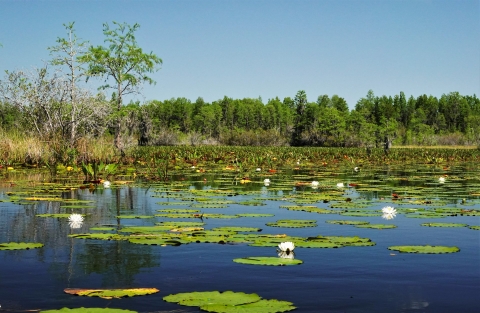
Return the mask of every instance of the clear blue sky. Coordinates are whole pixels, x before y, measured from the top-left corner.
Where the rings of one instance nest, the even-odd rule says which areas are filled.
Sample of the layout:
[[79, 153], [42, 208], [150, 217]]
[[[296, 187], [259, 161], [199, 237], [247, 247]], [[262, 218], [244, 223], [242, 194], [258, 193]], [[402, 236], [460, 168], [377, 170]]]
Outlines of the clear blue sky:
[[437, 97], [456, 90], [464, 95], [480, 95], [480, 0], [299, 0], [295, 1], [227, 0], [169, 1], [155, 0], [87, 0], [79, 1], [57, 0], [0, 0], [0, 70], [30, 69], [50, 59], [47, 47], [55, 45], [56, 37], [65, 37], [64, 23], [75, 21], [77, 36], [95, 45], [103, 45], [102, 23], [115, 21], [141, 24], [136, 36], [139, 44], [145, 51], [152, 51], [163, 59], [163, 68], [152, 76], [158, 83], [154, 86], [146, 86], [138, 100], [163, 100], [175, 97], [185, 97], [193, 101], [200, 97], [209, 102], [228, 96], [233, 98], [262, 97], [265, 104], [269, 98], [294, 96], [298, 90], [305, 90], [309, 101], [315, 101], [319, 95], [338, 95], [346, 99], [351, 109], [371, 88], [376, 95], [394, 96], [402, 90], [407, 96], [432, 95]]

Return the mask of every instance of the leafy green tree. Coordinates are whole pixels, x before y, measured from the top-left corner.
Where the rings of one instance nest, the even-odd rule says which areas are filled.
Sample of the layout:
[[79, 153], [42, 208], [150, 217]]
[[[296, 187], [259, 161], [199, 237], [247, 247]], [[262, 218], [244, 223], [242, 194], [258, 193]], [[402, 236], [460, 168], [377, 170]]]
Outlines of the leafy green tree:
[[339, 112], [343, 114], [348, 113], [349, 111], [348, 105], [345, 99], [337, 95], [333, 95], [330, 101], [331, 103], [331, 107], [335, 108]]
[[295, 119], [294, 130], [292, 141], [293, 146], [303, 145], [302, 135], [305, 130], [307, 126], [307, 121], [306, 121], [304, 113], [307, 106], [307, 96], [304, 90], [299, 90], [295, 96], [294, 105], [296, 113]]
[[[116, 107], [115, 136], [114, 143], [117, 149], [124, 155], [124, 145], [122, 141], [122, 120], [120, 114], [123, 102], [123, 97], [128, 94], [139, 93], [139, 87], [144, 83], [153, 84], [156, 82], [146, 74], [158, 71], [158, 66], [162, 64], [162, 60], [151, 52], [146, 54], [138, 45], [135, 36], [135, 32], [139, 29], [140, 25], [136, 23], [132, 26], [125, 23], [121, 23], [113, 22], [115, 28], [111, 29], [108, 23], [103, 24], [103, 32], [105, 36], [105, 42], [109, 46], [91, 46], [86, 54], [82, 56], [79, 60], [88, 64], [87, 76], [90, 77], [96, 76], [104, 78], [107, 83], [101, 87], [102, 89], [113, 88], [116, 92]], [[113, 79], [113, 84], [108, 83], [108, 79]]]

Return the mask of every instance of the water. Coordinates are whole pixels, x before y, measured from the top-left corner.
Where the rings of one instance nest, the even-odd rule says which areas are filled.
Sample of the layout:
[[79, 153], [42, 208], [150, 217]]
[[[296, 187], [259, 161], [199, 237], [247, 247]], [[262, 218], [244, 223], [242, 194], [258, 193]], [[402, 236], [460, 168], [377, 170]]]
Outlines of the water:
[[[321, 235], [357, 236], [370, 238], [377, 245], [370, 247], [346, 247], [335, 249], [296, 249], [296, 258], [304, 261], [302, 265], [281, 267], [244, 265], [231, 262], [235, 258], [254, 256], [276, 256], [275, 247], [253, 247], [243, 244], [194, 243], [175, 247], [138, 245], [123, 241], [86, 240], [70, 238], [68, 234], [88, 232], [90, 227], [102, 225], [152, 225], [156, 222], [176, 219], [154, 217], [147, 219], [117, 219], [118, 214], [155, 215], [157, 210], [172, 207], [156, 204], [165, 201], [180, 202], [174, 191], [169, 197], [157, 187], [146, 184], [120, 186], [91, 193], [88, 189], [64, 192], [61, 197], [96, 201], [92, 209], [63, 209], [58, 202], [38, 202], [28, 205], [0, 202], [0, 242], [38, 242], [46, 244], [43, 248], [30, 250], [0, 251], [0, 303], [2, 311], [13, 312], [82, 307], [104, 307], [128, 309], [140, 312], [200, 312], [197, 307], [185, 307], [163, 301], [164, 296], [181, 292], [227, 290], [255, 293], [266, 299], [276, 299], [294, 302], [298, 312], [477, 312], [480, 292], [480, 231], [467, 228], [423, 227], [422, 222], [449, 222], [480, 225], [480, 216], [456, 216], [427, 219], [408, 218], [403, 214], [388, 222], [379, 217], [357, 217], [290, 211], [278, 206], [296, 204], [280, 199], [293, 193], [312, 192], [310, 187], [295, 188], [292, 180], [271, 178], [272, 183], [268, 188], [259, 183], [232, 186], [228, 179], [209, 176], [205, 184], [201, 176], [193, 177], [183, 176], [183, 187], [176, 187], [185, 193], [190, 189], [213, 189], [224, 187], [257, 192], [220, 198], [239, 201], [280, 196], [279, 201], [265, 200], [266, 206], [251, 206], [231, 204], [225, 209], [201, 209], [207, 213], [272, 213], [275, 217], [223, 219], [206, 219], [205, 229], [221, 226], [246, 226], [263, 228], [262, 233], [291, 235], [304, 237]], [[428, 207], [419, 205], [402, 205], [389, 201], [391, 192], [409, 185], [424, 188], [430, 199], [446, 197], [448, 204], [444, 207], [461, 207], [460, 200], [467, 197], [468, 209], [480, 209], [480, 203], [474, 191], [480, 192], [478, 181], [473, 174], [462, 177], [460, 168], [452, 172], [444, 185], [431, 187], [427, 184], [435, 180], [438, 174], [375, 170], [359, 175], [344, 173], [334, 179], [377, 186], [380, 190], [357, 192], [355, 188], [348, 188], [347, 197], [372, 199], [369, 209], [376, 210], [390, 204], [396, 207]], [[160, 293], [146, 296], [108, 300], [68, 295], [62, 291], [66, 288], [142, 288], [160, 288]], [[426, 245], [458, 246], [461, 251], [453, 254], [406, 254], [386, 249], [394, 245]], [[73, 212], [89, 213], [81, 229], [70, 229], [67, 218], [37, 218], [40, 213]], [[373, 224], [384, 223], [395, 224], [398, 228], [382, 230], [356, 228], [352, 226], [330, 224], [325, 221], [339, 219], [368, 221]], [[315, 219], [319, 226], [312, 228], [277, 228], [264, 225], [280, 219]], [[0, 189], [0, 199], [8, 199], [7, 191], [16, 190], [5, 183]], [[327, 209], [331, 203], [318, 202], [313, 205]], [[321, 182], [324, 177], [316, 178], [314, 173], [311, 178]], [[366, 183], [376, 179], [382, 182]], [[322, 189], [313, 192], [329, 192]], [[410, 180], [395, 180], [402, 177]]]

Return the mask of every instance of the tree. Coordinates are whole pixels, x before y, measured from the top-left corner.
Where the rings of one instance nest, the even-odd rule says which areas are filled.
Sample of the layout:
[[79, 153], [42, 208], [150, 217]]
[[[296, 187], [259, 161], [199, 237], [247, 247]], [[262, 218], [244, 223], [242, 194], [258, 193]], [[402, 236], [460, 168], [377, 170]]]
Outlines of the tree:
[[121, 114], [123, 99], [124, 95], [139, 93], [139, 89], [143, 83], [153, 84], [156, 82], [146, 74], [159, 71], [158, 66], [162, 64], [162, 60], [152, 52], [146, 53], [139, 47], [135, 38], [134, 33], [139, 29], [140, 25], [136, 23], [132, 26], [125, 23], [112, 22], [116, 27], [112, 30], [107, 23], [103, 24], [103, 32], [106, 37], [104, 41], [108, 44], [108, 47], [100, 46], [90, 46], [88, 52], [80, 58], [80, 61], [88, 64], [87, 77], [102, 77], [107, 82], [109, 78], [113, 79], [114, 84], [106, 83], [99, 88], [103, 89], [112, 88], [116, 90], [116, 102], [115, 133], [114, 145], [119, 150], [124, 157], [124, 145], [122, 141], [122, 123]]
[[[20, 71], [6, 72], [6, 78], [0, 83], [0, 100], [16, 107], [21, 113], [30, 131], [34, 132], [40, 140], [49, 142], [49, 152], [53, 153], [53, 157], [50, 162], [55, 163], [64, 159], [63, 155], [69, 146], [68, 142], [70, 125], [71, 109], [69, 104], [70, 84], [59, 72], [49, 73], [47, 66], [30, 72]], [[102, 104], [103, 100], [100, 96], [94, 97], [87, 90], [81, 89], [77, 91], [78, 101], [82, 103], [84, 109], [79, 112], [80, 120], [79, 126], [86, 132], [94, 130], [104, 119], [108, 112]]]
[[86, 49], [87, 43], [78, 39], [75, 33], [74, 26], [74, 22], [67, 24], [63, 24], [67, 32], [67, 38], [57, 38], [57, 46], [49, 47], [50, 53], [54, 55], [54, 58], [49, 62], [53, 65], [58, 66], [65, 66], [68, 68], [67, 79], [69, 83], [70, 111], [70, 144], [73, 145], [77, 138], [77, 129], [83, 118], [85, 118], [85, 108], [77, 95], [77, 83], [84, 74], [84, 70], [82, 66], [82, 62], [78, 62], [78, 58], [83, 54]]
[[302, 144], [302, 134], [306, 128], [306, 123], [304, 115], [305, 110], [307, 106], [307, 96], [305, 90], [301, 90], [297, 92], [295, 97], [294, 104], [296, 111], [295, 123], [293, 136], [292, 141], [293, 145], [297, 146]]

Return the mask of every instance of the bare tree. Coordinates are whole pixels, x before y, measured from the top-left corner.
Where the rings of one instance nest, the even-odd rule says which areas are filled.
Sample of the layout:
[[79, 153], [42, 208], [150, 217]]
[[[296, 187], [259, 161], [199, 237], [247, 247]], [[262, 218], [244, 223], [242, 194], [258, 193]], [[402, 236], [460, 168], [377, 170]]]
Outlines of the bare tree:
[[78, 138], [80, 129], [84, 134], [91, 130], [103, 126], [110, 111], [108, 103], [102, 99], [102, 95], [95, 96], [87, 89], [76, 88], [75, 95], [75, 109], [71, 102], [71, 81], [57, 71], [52, 74], [48, 73], [48, 66], [30, 71], [21, 71], [7, 72], [4, 80], [0, 81], [0, 100], [7, 102], [15, 106], [21, 111], [27, 125], [31, 125], [32, 132], [37, 135], [40, 140], [57, 143], [55, 150], [59, 154], [67, 148], [72, 147], [72, 123], [75, 123], [75, 134], [73, 142]]

